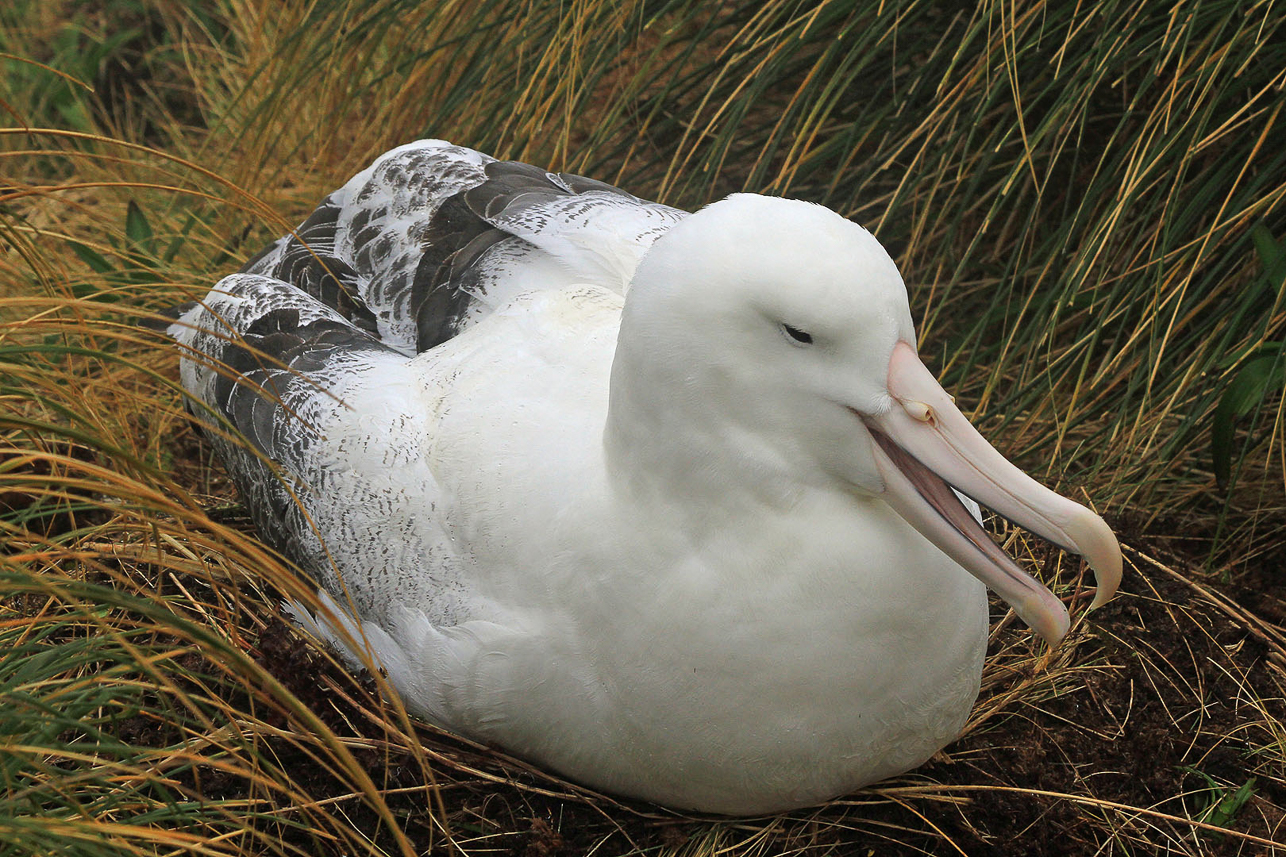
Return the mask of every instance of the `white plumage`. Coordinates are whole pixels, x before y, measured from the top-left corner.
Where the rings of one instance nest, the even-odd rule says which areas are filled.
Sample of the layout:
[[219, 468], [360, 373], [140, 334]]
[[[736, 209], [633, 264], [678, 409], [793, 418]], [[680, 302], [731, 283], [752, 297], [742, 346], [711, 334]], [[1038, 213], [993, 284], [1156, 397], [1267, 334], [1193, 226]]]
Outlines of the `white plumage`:
[[500, 161], [435, 140], [396, 148], [327, 199], [302, 226], [181, 313], [170, 329], [186, 350], [182, 380], [210, 424], [225, 419], [280, 469], [278, 477], [248, 450], [211, 433], [262, 534], [312, 576], [345, 632], [297, 607], [299, 620], [338, 645], [363, 639], [411, 711], [475, 739], [494, 742], [591, 786], [678, 807], [749, 814], [811, 804], [918, 765], [957, 735], [976, 696], [987, 634], [986, 581], [1052, 642], [1067, 629], [1062, 605], [993, 546], [946, 484], [1090, 559], [1101, 578], [1096, 604], [1111, 596], [1121, 571], [1117, 543], [1098, 516], [1031, 483], [976, 435], [917, 359], [905, 289], [894, 264], [871, 234], [819, 205], [740, 194], [689, 215], [590, 180]]

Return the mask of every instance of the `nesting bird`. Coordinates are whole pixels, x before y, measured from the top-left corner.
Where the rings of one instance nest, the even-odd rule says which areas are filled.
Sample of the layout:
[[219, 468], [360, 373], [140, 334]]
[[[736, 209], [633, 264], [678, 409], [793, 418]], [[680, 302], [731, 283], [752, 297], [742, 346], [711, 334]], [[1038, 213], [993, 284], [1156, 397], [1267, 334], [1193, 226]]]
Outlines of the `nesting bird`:
[[986, 587], [992, 588], [1041, 636], [1055, 644], [1069, 627], [1064, 605], [993, 543], [959, 494], [1088, 559], [1099, 580], [1094, 606], [1112, 597], [1122, 572], [1119, 545], [1102, 518], [1030, 480], [981, 438], [918, 358], [906, 290], [895, 264], [869, 232], [818, 204], [739, 193], [690, 214], [585, 178], [503, 161], [440, 141], [421, 141], [391, 151], [328, 197], [302, 225], [178, 314], [169, 331], [183, 345], [182, 382], [212, 425], [225, 419], [249, 444], [210, 433], [261, 534], [315, 580], [325, 610], [317, 616], [294, 604], [299, 621], [350, 653], [377, 661], [410, 710], [466, 737], [495, 744], [594, 788], [687, 809], [740, 815], [810, 805], [917, 766], [958, 735], [977, 695], [988, 630]]

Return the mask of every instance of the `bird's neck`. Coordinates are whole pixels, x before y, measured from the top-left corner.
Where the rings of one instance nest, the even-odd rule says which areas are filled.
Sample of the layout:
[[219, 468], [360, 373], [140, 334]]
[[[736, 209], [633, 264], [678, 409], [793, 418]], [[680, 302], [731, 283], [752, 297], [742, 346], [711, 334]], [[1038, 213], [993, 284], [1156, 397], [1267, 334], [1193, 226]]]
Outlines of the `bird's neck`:
[[802, 488], [779, 451], [763, 439], [749, 419], [717, 393], [718, 382], [689, 367], [680, 371], [619, 346], [613, 366], [609, 407], [604, 436], [605, 455], [614, 491], [651, 509], [667, 508], [692, 527], [719, 517], [744, 515], [748, 507], [792, 505]]

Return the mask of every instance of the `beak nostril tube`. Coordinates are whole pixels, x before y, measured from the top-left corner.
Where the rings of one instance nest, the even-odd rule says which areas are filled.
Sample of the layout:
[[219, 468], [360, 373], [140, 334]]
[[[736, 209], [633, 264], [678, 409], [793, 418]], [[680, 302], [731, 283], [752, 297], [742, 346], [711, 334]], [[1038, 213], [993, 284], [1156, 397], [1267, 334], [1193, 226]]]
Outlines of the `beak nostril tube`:
[[911, 400], [902, 402], [903, 407], [912, 418], [920, 422], [933, 423], [935, 418], [933, 410], [928, 404], [918, 401]]

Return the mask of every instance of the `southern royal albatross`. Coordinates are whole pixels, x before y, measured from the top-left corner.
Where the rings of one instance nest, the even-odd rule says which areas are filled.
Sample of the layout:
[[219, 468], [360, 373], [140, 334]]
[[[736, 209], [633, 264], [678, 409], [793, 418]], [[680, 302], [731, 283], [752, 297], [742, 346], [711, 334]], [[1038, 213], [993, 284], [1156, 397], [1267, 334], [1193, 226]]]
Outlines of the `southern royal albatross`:
[[998, 592], [1038, 634], [1055, 644], [1069, 627], [1064, 605], [995, 546], [949, 486], [1089, 561], [1099, 578], [1095, 606], [1113, 595], [1122, 570], [1118, 542], [1098, 515], [1043, 488], [1009, 463], [974, 430], [918, 358], [905, 287], [891, 258], [866, 230], [816, 204], [739, 193], [690, 215], [579, 176], [554, 173], [432, 140], [395, 148], [334, 193], [300, 226], [179, 314], [169, 330], [185, 348], [181, 379], [189, 393], [243, 434], [258, 454], [211, 433], [263, 536], [314, 578], [330, 616], [294, 611], [325, 639], [368, 647], [412, 712], [469, 737], [497, 744], [591, 786], [682, 808], [749, 814], [811, 804], [916, 766], [957, 735], [977, 694], [989, 622], [984, 585]]

